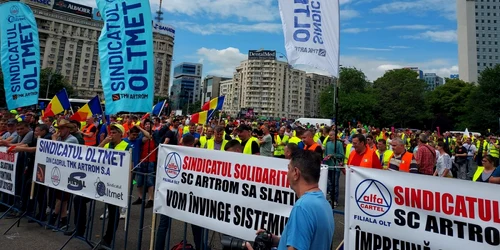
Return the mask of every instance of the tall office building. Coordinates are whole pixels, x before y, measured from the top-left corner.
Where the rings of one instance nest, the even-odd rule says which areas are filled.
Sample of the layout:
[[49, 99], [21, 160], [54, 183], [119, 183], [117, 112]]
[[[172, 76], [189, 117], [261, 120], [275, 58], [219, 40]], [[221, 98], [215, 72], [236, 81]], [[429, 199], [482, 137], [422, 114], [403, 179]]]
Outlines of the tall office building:
[[305, 108], [304, 106], [306, 116], [311, 118], [320, 117], [320, 96], [323, 91], [329, 86], [335, 85], [336, 80], [335, 78], [327, 76], [311, 73], [307, 73], [306, 76], [305, 104]]
[[434, 90], [435, 88], [444, 84], [444, 80], [443, 78], [438, 76], [434, 73], [425, 73], [424, 75], [424, 79], [428, 86], [427, 89], [430, 90]]
[[231, 78], [222, 77], [214, 76], [208, 76], [206, 77], [205, 77], [201, 84], [202, 93], [201, 98], [202, 103], [206, 102], [216, 97], [220, 96], [220, 86], [222, 81], [230, 80]]
[[[98, 94], [102, 98], [103, 93], [99, 70], [100, 61], [98, 51], [98, 41], [103, 25], [102, 19], [97, 9], [68, 1], [60, 0], [22, 0], [29, 5], [34, 13], [39, 31], [41, 68], [51, 68], [63, 75], [73, 87], [77, 97], [89, 99]], [[168, 87], [173, 51], [175, 30], [170, 26], [156, 23], [153, 27], [155, 70], [155, 95], [168, 96]]]
[[202, 76], [202, 64], [194, 63], [188, 63], [184, 62], [175, 66], [174, 71], [174, 78], [171, 89], [171, 98], [174, 109], [182, 109], [185, 105], [189, 104], [193, 104], [198, 101], [202, 100], [201, 82]]
[[458, 43], [459, 73], [460, 79], [469, 82], [477, 82], [479, 74], [488, 67], [493, 67], [500, 62], [499, 42], [500, 16], [500, 1], [492, 0], [457, 0], [457, 16], [458, 28], [457, 33]]
[[317, 114], [320, 90], [325, 85], [329, 82], [333, 82], [333, 78], [330, 78], [314, 74], [306, 75], [305, 71], [294, 69], [286, 62], [276, 60], [276, 51], [249, 51], [248, 60], [243, 61], [237, 68], [232, 80], [221, 81], [220, 86], [220, 95], [226, 95], [226, 99], [224, 107], [224, 111], [232, 116], [237, 116], [251, 109], [256, 117], [281, 118], [293, 118], [308, 117], [312, 115], [311, 110], [316, 109], [314, 114]]

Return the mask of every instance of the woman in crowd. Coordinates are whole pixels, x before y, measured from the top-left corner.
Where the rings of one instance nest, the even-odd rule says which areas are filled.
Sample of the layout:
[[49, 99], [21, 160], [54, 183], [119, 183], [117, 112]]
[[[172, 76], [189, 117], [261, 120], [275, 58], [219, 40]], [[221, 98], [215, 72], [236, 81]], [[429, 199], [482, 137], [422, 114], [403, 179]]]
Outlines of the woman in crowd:
[[434, 176], [445, 177], [451, 178], [453, 177], [451, 172], [452, 164], [450, 155], [444, 150], [444, 142], [440, 142], [437, 144], [437, 148], [439, 152], [439, 157], [436, 165], [436, 169], [434, 173]]

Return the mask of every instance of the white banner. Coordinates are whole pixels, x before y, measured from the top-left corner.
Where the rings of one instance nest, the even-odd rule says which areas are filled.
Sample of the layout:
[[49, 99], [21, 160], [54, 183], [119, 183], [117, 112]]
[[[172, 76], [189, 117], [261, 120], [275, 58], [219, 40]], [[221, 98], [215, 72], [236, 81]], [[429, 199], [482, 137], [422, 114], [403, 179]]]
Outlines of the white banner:
[[398, 172], [353, 167], [347, 170], [345, 220], [345, 250], [389, 249], [475, 249], [488, 250], [499, 249], [500, 241], [500, 203], [496, 184], [478, 183], [448, 178], [435, 177]]
[[339, 25], [339, 0], [314, 0], [316, 1], [300, 0], [291, 1], [287, 0], [279, 0], [280, 13], [282, 21], [284, 33], [286, 53], [290, 64], [303, 64], [327, 71], [334, 77], [338, 77], [339, 59], [340, 28]]
[[[274, 234], [280, 235], [283, 230], [296, 199], [295, 193], [289, 186], [287, 178], [288, 161], [283, 159], [186, 147], [172, 146], [162, 144], [159, 148], [154, 211], [191, 224], [247, 240], [254, 240], [256, 229], [266, 228]], [[320, 186], [322, 190], [326, 189], [327, 168], [322, 168]]]
[[8, 148], [4, 147], [0, 147], [0, 192], [6, 193], [11, 195], [15, 195], [16, 168], [18, 153], [13, 154], [8, 152]]
[[55, 141], [39, 139], [37, 145], [33, 181], [39, 184], [77, 195], [115, 205], [122, 207], [128, 207], [128, 202], [129, 182], [131, 162], [130, 152], [86, 146]]

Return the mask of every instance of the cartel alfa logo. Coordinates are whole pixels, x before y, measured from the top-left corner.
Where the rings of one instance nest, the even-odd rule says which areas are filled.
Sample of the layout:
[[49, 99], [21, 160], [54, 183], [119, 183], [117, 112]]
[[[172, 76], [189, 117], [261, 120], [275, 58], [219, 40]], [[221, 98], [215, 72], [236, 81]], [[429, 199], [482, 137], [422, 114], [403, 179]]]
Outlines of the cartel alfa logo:
[[52, 183], [54, 186], [58, 186], [60, 184], [61, 180], [61, 173], [59, 168], [58, 167], [54, 167], [51, 172], [51, 179]]
[[181, 170], [182, 162], [181, 158], [179, 154], [175, 152], [170, 152], [166, 157], [166, 158], [164, 166], [165, 172], [168, 177], [172, 179], [174, 179], [180, 174]]
[[70, 190], [75, 191], [79, 191], [86, 187], [84, 179], [86, 178], [86, 174], [82, 172], [74, 172], [76, 173], [71, 173], [68, 179], [68, 183], [67, 188]]
[[389, 211], [392, 204], [392, 196], [388, 188], [382, 183], [376, 180], [371, 179], [367, 179], [360, 183], [357, 187], [355, 192], [355, 196], [356, 202], [358, 206], [362, 212], [369, 216], [375, 217], [379, 217], [385, 214]]

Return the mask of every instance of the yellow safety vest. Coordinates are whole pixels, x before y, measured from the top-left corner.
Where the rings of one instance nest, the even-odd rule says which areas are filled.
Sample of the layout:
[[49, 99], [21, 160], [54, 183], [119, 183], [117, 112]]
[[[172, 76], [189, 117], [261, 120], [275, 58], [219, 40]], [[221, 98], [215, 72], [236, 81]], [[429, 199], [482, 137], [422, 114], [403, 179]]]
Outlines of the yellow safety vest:
[[[251, 137], [247, 142], [243, 150], [243, 154], [248, 154], [252, 155], [252, 142], [258, 142], [256, 137]], [[242, 142], [241, 139], [238, 138], [237, 140], [241, 143]]]
[[290, 138], [288, 142], [291, 143], [298, 145], [298, 143], [302, 142], [301, 141], [301, 139], [297, 138], [299, 137], [293, 136], [294, 137]]
[[[123, 140], [118, 144], [116, 145], [114, 149], [116, 150], [125, 151], [127, 148], [129, 144], [130, 143], [128, 143]], [[108, 144], [105, 144], [104, 148], [109, 148], [109, 144], [111, 143], [106, 143]]]
[[201, 148], [204, 148], [207, 141], [207, 140], [206, 136], [200, 136], [200, 141], [199, 139], [201, 146]]
[[[385, 150], [383, 156], [383, 164], [382, 162], [383, 169], [388, 169], [389, 167], [389, 162], [391, 158], [393, 155], [393, 151], [391, 150]], [[380, 154], [379, 150], [376, 150], [377, 157], [380, 159]]]
[[[207, 149], [211, 150], [215, 150], [215, 141], [212, 137], [212, 139], [207, 140]], [[225, 151], [225, 146], [228, 141], [223, 139], [222, 144], [220, 150], [221, 151]]]
[[484, 167], [480, 166], [478, 166], [476, 171], [473, 177], [473, 181], [476, 182], [477, 180], [481, 175], [484, 170]]
[[499, 158], [499, 151], [493, 144], [492, 146], [488, 145], [488, 154], [495, 158]]
[[329, 140], [329, 136], [327, 136], [323, 141], [323, 147], [326, 147], [326, 145]]
[[350, 154], [351, 153], [352, 143], [349, 143], [346, 147], [344, 162], [344, 165], [347, 165]]
[[314, 142], [316, 142], [320, 139], [320, 135], [319, 137], [317, 133], [316, 133], [313, 138]]
[[274, 154], [276, 156], [283, 156], [284, 154], [284, 150], [285, 146], [280, 145], [282, 142], [286, 144], [289, 140], [289, 136], [285, 135], [284, 134], [283, 140], [281, 139], [279, 135], [277, 135], [275, 141], [276, 145], [277, 145], [275, 149]]
[[183, 129], [183, 134], [185, 134], [189, 132], [189, 126], [184, 126]]

